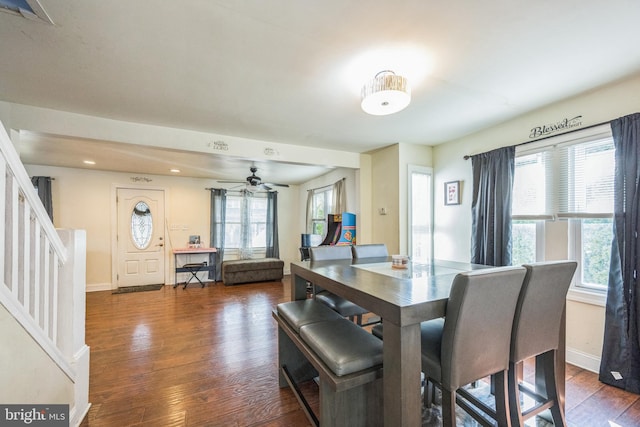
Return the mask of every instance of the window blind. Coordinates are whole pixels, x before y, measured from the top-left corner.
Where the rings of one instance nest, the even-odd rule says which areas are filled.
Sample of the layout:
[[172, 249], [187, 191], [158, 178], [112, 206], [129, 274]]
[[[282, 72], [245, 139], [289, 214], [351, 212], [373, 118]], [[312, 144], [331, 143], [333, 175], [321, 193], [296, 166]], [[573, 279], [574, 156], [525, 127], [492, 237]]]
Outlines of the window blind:
[[547, 220], [557, 218], [601, 218], [611, 217], [613, 212], [614, 148], [610, 127], [608, 125], [592, 129], [588, 132], [577, 133], [573, 138], [562, 137], [548, 139], [544, 144], [518, 147], [516, 157], [512, 213], [515, 220]]
[[575, 218], [601, 216], [606, 215], [611, 216], [613, 212], [613, 200], [614, 170], [615, 166], [613, 141], [611, 137], [587, 142], [583, 142], [558, 148], [560, 181], [562, 184], [556, 190], [558, 218]]

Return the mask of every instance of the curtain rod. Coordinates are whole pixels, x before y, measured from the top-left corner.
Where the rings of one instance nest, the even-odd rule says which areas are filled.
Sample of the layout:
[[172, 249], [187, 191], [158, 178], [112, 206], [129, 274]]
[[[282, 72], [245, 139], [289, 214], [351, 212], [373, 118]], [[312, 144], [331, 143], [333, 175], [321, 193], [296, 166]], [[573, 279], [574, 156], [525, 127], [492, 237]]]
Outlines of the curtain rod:
[[[310, 189], [306, 190], [309, 191], [307, 192], [314, 191], [330, 187], [331, 187], [336, 184], [334, 183], [335, 184], [330, 184], [323, 186], [315, 188]], [[347, 179], [344, 177], [340, 179], [343, 180]]]
[[[574, 129], [564, 132], [552, 135], [547, 136], [533, 140], [523, 142], [513, 145], [515, 147], [524, 145], [545, 140], [551, 138], [568, 134], [575, 132], [584, 130], [604, 125], [609, 123], [612, 121], [606, 121], [595, 124], [584, 127]], [[471, 155], [466, 155], [463, 157], [466, 161], [473, 156]], [[481, 152], [477, 154], [482, 154]]]

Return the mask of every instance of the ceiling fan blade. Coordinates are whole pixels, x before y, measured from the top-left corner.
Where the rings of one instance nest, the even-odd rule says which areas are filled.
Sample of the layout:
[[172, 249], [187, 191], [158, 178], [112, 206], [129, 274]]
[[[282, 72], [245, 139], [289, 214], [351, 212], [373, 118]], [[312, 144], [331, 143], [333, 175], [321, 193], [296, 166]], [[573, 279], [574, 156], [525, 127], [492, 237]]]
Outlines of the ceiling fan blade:
[[288, 188], [290, 186], [286, 184], [272, 183], [263, 183], [263, 185], [274, 186], [284, 187]]

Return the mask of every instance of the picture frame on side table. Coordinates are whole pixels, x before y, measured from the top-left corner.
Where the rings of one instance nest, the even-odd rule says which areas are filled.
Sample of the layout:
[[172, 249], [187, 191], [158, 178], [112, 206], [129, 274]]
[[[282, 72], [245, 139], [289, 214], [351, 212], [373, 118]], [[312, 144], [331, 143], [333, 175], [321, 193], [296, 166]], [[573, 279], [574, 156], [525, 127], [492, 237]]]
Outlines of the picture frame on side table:
[[460, 192], [460, 181], [451, 181], [449, 182], [445, 182], [444, 187], [444, 205], [458, 205], [461, 203]]

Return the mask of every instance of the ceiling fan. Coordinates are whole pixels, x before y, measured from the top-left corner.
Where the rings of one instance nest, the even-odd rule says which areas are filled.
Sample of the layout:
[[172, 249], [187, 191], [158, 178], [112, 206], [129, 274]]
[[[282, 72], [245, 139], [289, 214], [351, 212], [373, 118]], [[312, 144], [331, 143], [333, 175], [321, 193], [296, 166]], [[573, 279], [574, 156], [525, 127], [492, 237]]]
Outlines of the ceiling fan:
[[259, 176], [255, 175], [258, 170], [257, 166], [251, 166], [250, 168], [251, 176], [246, 177], [245, 181], [217, 181], [220, 183], [245, 184], [248, 190], [257, 188], [262, 189], [269, 191], [275, 186], [284, 187], [290, 187], [287, 184], [271, 183], [262, 182], [262, 180]]

